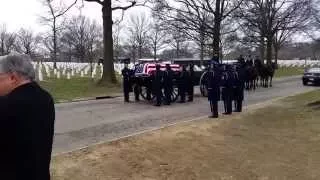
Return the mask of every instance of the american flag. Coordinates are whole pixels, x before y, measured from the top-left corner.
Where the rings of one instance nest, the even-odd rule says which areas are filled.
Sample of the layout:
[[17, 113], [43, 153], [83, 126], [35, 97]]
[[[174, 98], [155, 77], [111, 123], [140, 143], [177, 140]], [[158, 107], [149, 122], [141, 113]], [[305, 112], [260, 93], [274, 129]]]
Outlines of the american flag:
[[[154, 71], [156, 70], [156, 64], [145, 64], [144, 68], [144, 72], [142, 73], [150, 74]], [[173, 72], [174, 71], [180, 71], [180, 65], [178, 64], [170, 64], [170, 66]], [[161, 67], [160, 68], [161, 71], [165, 71], [166, 69], [166, 64], [160, 64]]]

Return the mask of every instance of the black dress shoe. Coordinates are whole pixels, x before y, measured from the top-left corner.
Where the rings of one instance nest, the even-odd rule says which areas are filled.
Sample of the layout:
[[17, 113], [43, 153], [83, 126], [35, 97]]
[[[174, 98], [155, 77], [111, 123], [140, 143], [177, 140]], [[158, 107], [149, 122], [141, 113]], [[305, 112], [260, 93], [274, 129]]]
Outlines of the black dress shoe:
[[226, 112], [222, 114], [226, 115], [231, 115], [233, 113], [229, 112]]
[[160, 104], [156, 104], [153, 106], [158, 106], [159, 108]]
[[212, 115], [210, 116], [208, 117], [210, 118], [218, 118], [218, 116]]
[[179, 103], [185, 103], [185, 101], [179, 101]]

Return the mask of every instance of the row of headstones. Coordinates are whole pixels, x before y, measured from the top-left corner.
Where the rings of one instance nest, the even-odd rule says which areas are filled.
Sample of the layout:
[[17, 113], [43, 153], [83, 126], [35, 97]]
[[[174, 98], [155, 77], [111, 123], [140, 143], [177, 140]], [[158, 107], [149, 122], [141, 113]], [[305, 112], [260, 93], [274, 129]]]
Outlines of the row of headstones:
[[[88, 77], [95, 78], [96, 76], [100, 76], [101, 78], [103, 71], [103, 67], [100, 67], [100, 74], [98, 71], [98, 65], [94, 65], [92, 69], [93, 69], [91, 74], [91, 67], [90, 65], [74, 66], [59, 66], [55, 69], [49, 65], [44, 63], [45, 64], [33, 64], [34, 68], [36, 71], [36, 76], [39, 81], [43, 81], [44, 80], [44, 76], [45, 74], [47, 78], [55, 77], [58, 79], [65, 77], [68, 79], [70, 79], [75, 76], [80, 75], [80, 77]], [[52, 74], [53, 71], [53, 76]]]

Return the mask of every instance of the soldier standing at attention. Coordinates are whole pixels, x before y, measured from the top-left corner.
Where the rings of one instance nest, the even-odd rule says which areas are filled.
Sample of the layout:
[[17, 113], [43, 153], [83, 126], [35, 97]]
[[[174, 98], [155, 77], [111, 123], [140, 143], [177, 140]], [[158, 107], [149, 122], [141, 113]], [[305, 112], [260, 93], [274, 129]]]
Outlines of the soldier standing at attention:
[[233, 76], [231, 70], [231, 66], [227, 64], [224, 72], [222, 76], [223, 85], [222, 90], [222, 97], [224, 102], [224, 106], [225, 112], [224, 114], [228, 115], [232, 114], [232, 103], [233, 85]]
[[172, 100], [171, 101], [171, 96], [173, 92], [173, 80], [172, 82], [173, 76], [173, 70], [172, 72], [171, 68], [169, 64], [166, 64], [166, 69], [164, 79], [164, 89], [165, 99], [165, 103], [166, 105], [170, 105]]
[[159, 106], [161, 105], [162, 97], [162, 91], [163, 75], [161, 69], [160, 71], [160, 66], [158, 63], [156, 66], [156, 71], [154, 73], [154, 77], [152, 85], [153, 91], [156, 97], [156, 102], [155, 106]]
[[235, 91], [235, 102], [236, 106], [235, 108], [235, 112], [242, 112], [242, 103], [244, 99], [244, 95], [245, 77], [245, 69], [244, 65], [240, 65], [242, 66], [237, 66], [237, 71], [238, 79], [236, 81], [237, 85], [235, 86], [237, 87]]
[[210, 118], [218, 118], [218, 102], [220, 99], [220, 90], [221, 74], [218, 67], [218, 64], [216, 64], [212, 63], [209, 68], [208, 75], [208, 87], [207, 85], [208, 91], [208, 101], [210, 102], [211, 116], [208, 117]]
[[187, 84], [188, 88], [188, 102], [192, 102], [193, 101], [194, 91], [194, 79], [195, 81], [194, 72], [194, 65], [192, 62], [189, 66], [189, 76], [188, 74], [189, 80]]
[[188, 79], [188, 71], [187, 73], [186, 68], [183, 64], [182, 69], [182, 71], [180, 73], [178, 85], [179, 92], [180, 98], [180, 103], [185, 103], [185, 99], [187, 87]]
[[122, 69], [123, 82], [123, 86], [124, 100], [125, 102], [129, 102], [129, 94], [131, 90], [131, 86], [130, 81], [131, 72], [128, 67], [128, 64], [125, 64], [125, 66], [123, 70]]

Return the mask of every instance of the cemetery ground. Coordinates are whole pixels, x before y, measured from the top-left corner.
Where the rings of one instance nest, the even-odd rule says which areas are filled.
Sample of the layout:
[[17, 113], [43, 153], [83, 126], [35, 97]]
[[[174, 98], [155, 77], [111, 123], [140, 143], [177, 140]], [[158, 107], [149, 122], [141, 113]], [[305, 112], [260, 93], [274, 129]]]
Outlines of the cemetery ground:
[[284, 77], [289, 76], [302, 75], [304, 71], [304, 68], [300, 67], [281, 67], [277, 69], [274, 76], [276, 78]]
[[98, 79], [94, 79], [87, 77], [76, 77], [74, 78], [69, 80], [64, 78], [65, 79], [56, 79], [52, 78], [48, 79], [45, 81], [40, 82], [40, 85], [49, 92], [50, 92], [52, 96], [53, 96], [56, 103], [70, 101], [85, 98], [83, 99], [89, 98], [93, 98], [99, 96], [113, 96], [117, 95], [121, 92], [119, 84], [115, 85], [114, 84], [110, 85], [98, 85]]
[[139, 135], [89, 147], [84, 149], [53, 157], [52, 166], [53, 180], [84, 180], [126, 179], [135, 180], [170, 179], [175, 180], [184, 179], [245, 179], [289, 179], [293, 180], [308, 179], [320, 179], [320, 173], [320, 89], [306, 93], [274, 101], [268, 101], [257, 105], [251, 106], [243, 113], [230, 116], [222, 116], [217, 120], [207, 119], [184, 123]]

